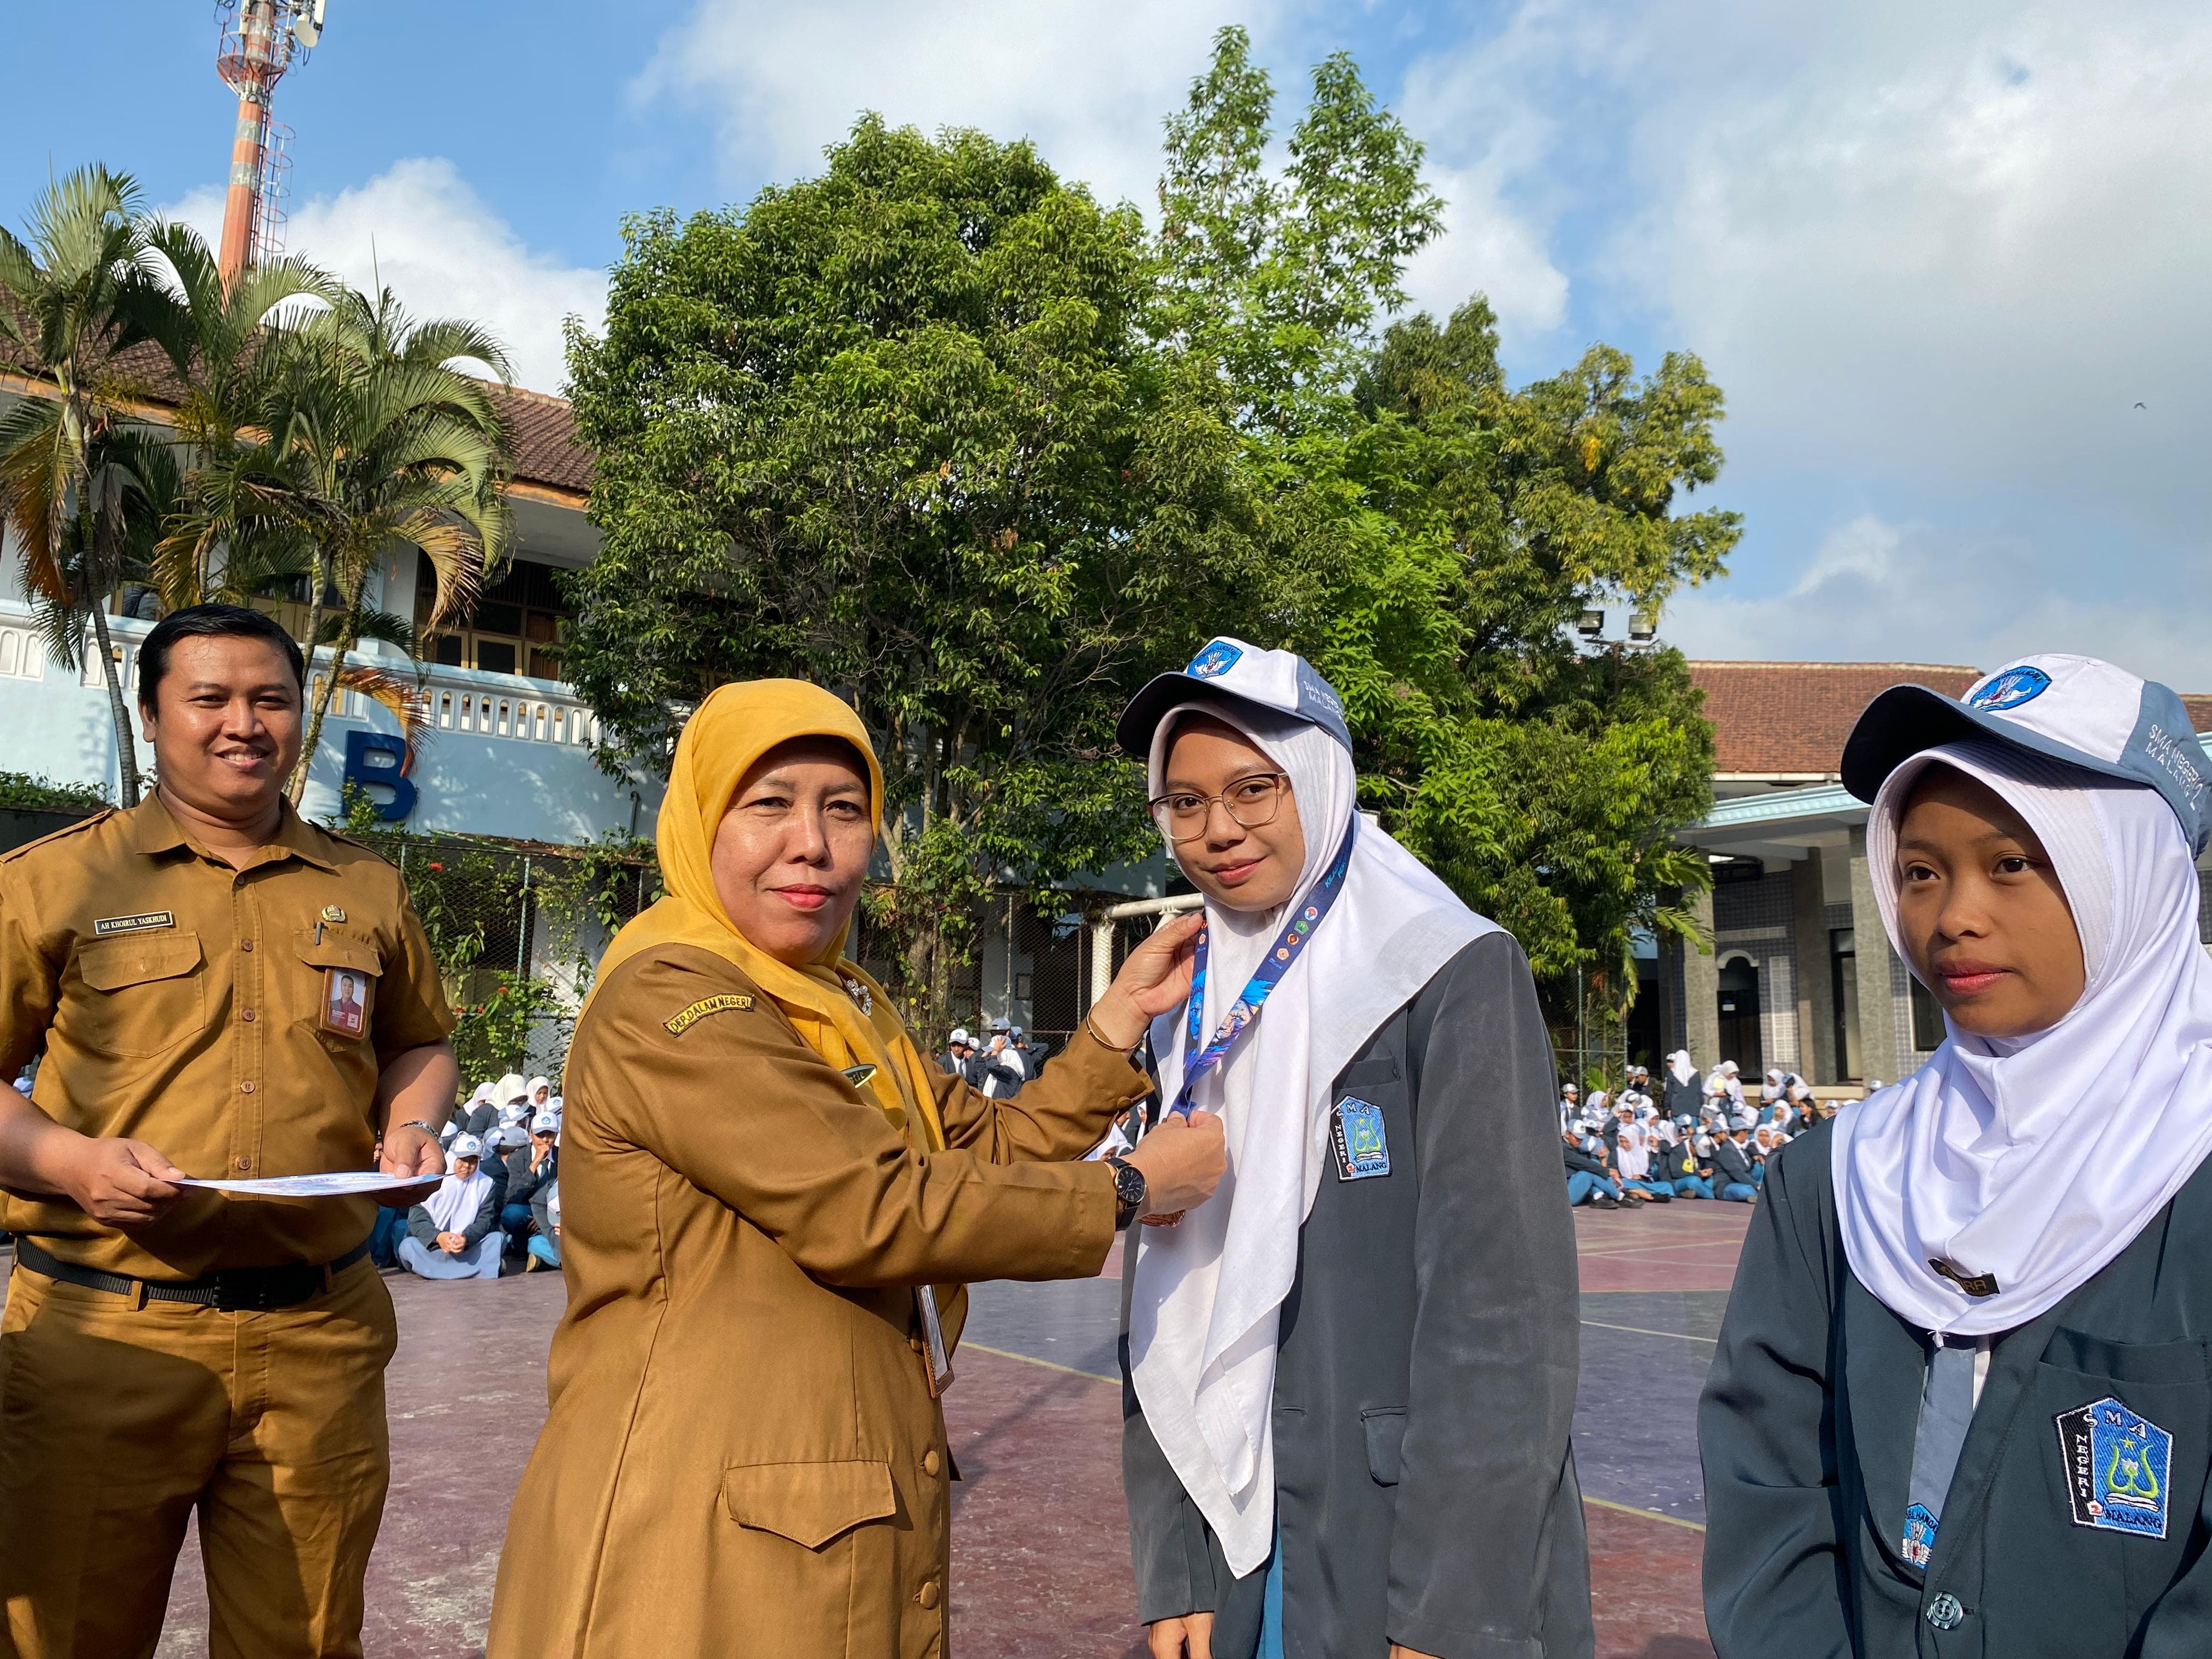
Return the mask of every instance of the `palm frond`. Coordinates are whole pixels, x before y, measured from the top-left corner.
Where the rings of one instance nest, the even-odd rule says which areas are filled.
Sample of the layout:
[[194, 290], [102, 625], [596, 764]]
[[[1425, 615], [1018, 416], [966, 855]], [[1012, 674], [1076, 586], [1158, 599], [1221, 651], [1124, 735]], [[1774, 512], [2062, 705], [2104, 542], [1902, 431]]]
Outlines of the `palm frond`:
[[402, 768], [402, 775], [410, 769], [416, 755], [435, 729], [430, 716], [429, 699], [411, 677], [402, 677], [372, 665], [349, 662], [337, 670], [336, 677], [338, 688], [360, 692], [392, 712], [401, 724], [401, 734], [410, 748], [407, 764]]

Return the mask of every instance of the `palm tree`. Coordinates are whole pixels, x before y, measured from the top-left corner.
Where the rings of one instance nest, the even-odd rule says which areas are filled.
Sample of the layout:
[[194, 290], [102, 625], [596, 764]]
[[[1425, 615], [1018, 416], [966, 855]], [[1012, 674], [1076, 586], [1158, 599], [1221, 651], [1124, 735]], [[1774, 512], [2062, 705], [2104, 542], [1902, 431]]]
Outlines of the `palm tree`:
[[289, 785], [296, 803], [336, 692], [350, 685], [399, 708], [394, 681], [368, 664], [349, 663], [347, 655], [365, 638], [387, 639], [414, 656], [416, 641], [410, 623], [368, 604], [368, 583], [380, 555], [398, 543], [413, 544], [428, 562], [434, 577], [433, 623], [468, 605], [487, 570], [505, 558], [512, 517], [501, 489], [508, 469], [508, 440], [487, 384], [453, 366], [473, 361], [512, 380], [503, 347], [471, 322], [412, 320], [387, 289], [374, 298], [342, 289], [328, 295], [329, 308], [279, 331], [259, 374], [253, 415], [231, 429], [251, 436], [215, 456], [193, 478], [192, 503], [160, 550], [166, 582], [207, 567], [207, 550], [218, 544], [253, 549], [260, 569], [284, 551], [305, 549], [310, 584], [308, 641], [333, 647], [332, 670], [316, 684], [301, 761]]
[[[166, 264], [182, 304], [153, 319], [152, 332], [185, 389], [173, 414], [174, 434], [189, 456], [195, 496], [202, 482], [251, 484], [252, 472], [216, 480], [215, 464], [258, 445], [271, 392], [282, 380], [286, 333], [309, 313], [301, 301], [335, 302], [343, 286], [313, 264], [289, 257], [247, 268], [227, 288], [216, 255], [196, 230], [177, 222], [155, 222], [147, 230], [148, 252]], [[214, 599], [247, 604], [280, 580], [305, 575], [313, 563], [312, 545], [289, 520], [267, 511], [249, 489], [242, 498], [212, 502], [211, 509], [179, 520], [191, 533], [165, 538], [152, 574], [164, 611]]]
[[[120, 356], [167, 322], [178, 302], [160, 283], [149, 263], [139, 188], [131, 178], [97, 166], [77, 170], [50, 185], [31, 210], [28, 243], [0, 227], [0, 335], [35, 376], [52, 383], [52, 395], [26, 397], [0, 421], [0, 508], [20, 540], [26, 587], [46, 608], [49, 646], [68, 667], [78, 665], [85, 619], [96, 635], [120, 765], [122, 804], [136, 805], [141, 787], [130, 720], [106, 619], [106, 601], [121, 580], [128, 504], [144, 496], [130, 484], [131, 446], [120, 441], [129, 405], [142, 392], [122, 369]], [[95, 475], [95, 450], [110, 454]]]

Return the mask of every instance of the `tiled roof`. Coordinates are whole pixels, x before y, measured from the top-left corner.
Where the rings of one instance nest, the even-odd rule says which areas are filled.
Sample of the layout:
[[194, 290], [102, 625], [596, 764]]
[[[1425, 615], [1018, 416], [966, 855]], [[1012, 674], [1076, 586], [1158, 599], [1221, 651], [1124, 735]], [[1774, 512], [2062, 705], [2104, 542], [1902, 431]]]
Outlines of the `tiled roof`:
[[1719, 774], [1830, 776], [1837, 772], [1844, 740], [1858, 715], [1879, 692], [1896, 684], [1919, 684], [1955, 698], [1980, 678], [1981, 670], [1970, 666], [1899, 663], [1797, 663], [1707, 660], [1689, 664], [1692, 682], [1705, 693], [1704, 712], [1716, 728], [1717, 769]]
[[[576, 440], [571, 410], [565, 399], [537, 392], [492, 386], [491, 398], [507, 423], [512, 439], [513, 476], [517, 482], [580, 495], [589, 492], [592, 471], [592, 456]], [[116, 365], [118, 374], [143, 388], [149, 402], [159, 406], [174, 406], [184, 391], [163, 351], [151, 343], [143, 343], [121, 355]], [[0, 342], [0, 367], [25, 372], [28, 366]]]

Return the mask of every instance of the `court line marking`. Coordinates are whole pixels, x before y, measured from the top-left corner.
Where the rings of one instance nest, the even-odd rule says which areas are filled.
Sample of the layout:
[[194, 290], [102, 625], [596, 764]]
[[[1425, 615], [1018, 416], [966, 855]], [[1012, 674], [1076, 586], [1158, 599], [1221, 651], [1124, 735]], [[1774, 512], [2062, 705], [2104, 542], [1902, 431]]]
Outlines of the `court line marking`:
[[1675, 1338], [1680, 1340], [1717, 1344], [1717, 1338], [1706, 1338], [1686, 1334], [1656, 1330], [1583, 1319], [1578, 1322], [1583, 1325], [1633, 1334]]
[[1023, 1362], [1066, 1374], [1119, 1386], [1122, 1379], [1067, 1366], [1025, 1354], [1007, 1351], [963, 1340], [958, 1348]]
[[1584, 1493], [1583, 1499], [1584, 1504], [1615, 1511], [1663, 1522], [1704, 1534], [1707, 1529], [1705, 1524], [1634, 1506], [1595, 1498]]

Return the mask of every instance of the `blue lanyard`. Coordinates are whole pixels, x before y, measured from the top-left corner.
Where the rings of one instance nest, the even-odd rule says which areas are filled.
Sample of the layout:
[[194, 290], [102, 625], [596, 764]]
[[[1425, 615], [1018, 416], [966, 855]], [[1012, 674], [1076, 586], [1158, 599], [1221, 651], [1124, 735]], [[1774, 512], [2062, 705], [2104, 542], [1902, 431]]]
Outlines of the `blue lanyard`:
[[1203, 1032], [1203, 1012], [1208, 971], [1210, 928], [1202, 929], [1195, 940], [1193, 983], [1187, 1005], [1187, 1059], [1182, 1086], [1170, 1111], [1188, 1116], [1193, 1108], [1192, 1093], [1201, 1077], [1218, 1065], [1250, 1025], [1273, 990], [1342, 893], [1358, 820], [1355, 809], [1336, 856], [1293, 913], [1293, 918], [1228, 1012], [1212, 1040], [1199, 1048]]

